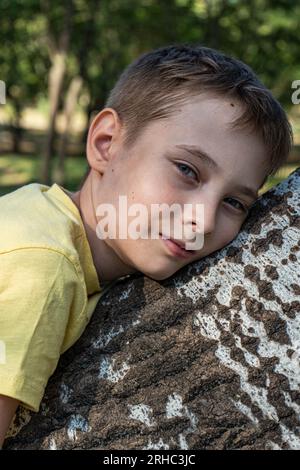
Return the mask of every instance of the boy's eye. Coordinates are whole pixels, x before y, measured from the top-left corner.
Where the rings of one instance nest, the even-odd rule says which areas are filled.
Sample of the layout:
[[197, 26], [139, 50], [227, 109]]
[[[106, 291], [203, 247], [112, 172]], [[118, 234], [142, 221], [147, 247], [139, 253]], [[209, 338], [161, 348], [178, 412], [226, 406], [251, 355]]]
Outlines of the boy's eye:
[[234, 202], [235, 204], [236, 202], [238, 206], [235, 206], [235, 208], [239, 210], [244, 212], [248, 212], [248, 208], [241, 203], [237, 200], [233, 198], [226, 198], [226, 200], [230, 200]]
[[197, 180], [198, 176], [196, 172], [188, 165], [180, 163], [176, 163], [177, 167], [181, 170], [179, 171], [186, 176], [190, 175], [189, 174], [189, 172], [192, 172], [195, 176]]
[[[176, 163], [176, 164], [180, 171], [183, 175], [189, 177], [189, 175], [191, 171], [196, 178], [193, 179], [198, 179], [198, 176], [196, 172], [188, 165], [181, 163]], [[241, 212], [245, 212], [247, 213], [249, 209], [239, 201], [233, 198], [226, 198], [226, 200], [234, 201], [233, 202], [233, 207], [239, 211]]]

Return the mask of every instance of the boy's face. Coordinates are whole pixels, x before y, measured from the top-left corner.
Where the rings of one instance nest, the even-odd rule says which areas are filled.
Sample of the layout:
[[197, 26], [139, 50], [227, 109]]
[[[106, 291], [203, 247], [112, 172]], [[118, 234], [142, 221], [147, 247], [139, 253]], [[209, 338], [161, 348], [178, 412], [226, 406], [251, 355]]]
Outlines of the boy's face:
[[[239, 186], [245, 186], [257, 192], [266, 174], [266, 149], [260, 137], [245, 130], [232, 130], [228, 125], [241, 111], [241, 106], [236, 100], [217, 97], [206, 93], [190, 101], [181, 107], [177, 114], [166, 120], [159, 120], [151, 123], [130, 151], [125, 151], [122, 145], [121, 131], [115, 131], [113, 143], [107, 151], [108, 156], [103, 164], [101, 174], [97, 173], [97, 188], [93, 190], [95, 208], [102, 203], [109, 203], [115, 205], [118, 220], [119, 195], [126, 195], [128, 208], [133, 203], [143, 204], [148, 210], [149, 218], [145, 220], [144, 230], [150, 234], [148, 239], [107, 239], [98, 243], [105, 243], [132, 272], [132, 268], [156, 280], [161, 280], [169, 277], [184, 266], [209, 254], [223, 247], [236, 237], [247, 215], [245, 208], [253, 203], [255, 198], [240, 191]], [[173, 254], [169, 244], [162, 239], [151, 239], [151, 207], [153, 203], [170, 205], [177, 203], [183, 208], [185, 204], [204, 204], [203, 247], [184, 258]], [[114, 129], [114, 115], [106, 114], [102, 124], [99, 120], [99, 143], [104, 135], [105, 126]], [[210, 162], [183, 149], [183, 146], [198, 148], [213, 159], [215, 163]], [[100, 160], [104, 147], [94, 145], [94, 155], [89, 155], [89, 163], [95, 170], [94, 160], [96, 151]], [[192, 228], [197, 229], [196, 223]]]

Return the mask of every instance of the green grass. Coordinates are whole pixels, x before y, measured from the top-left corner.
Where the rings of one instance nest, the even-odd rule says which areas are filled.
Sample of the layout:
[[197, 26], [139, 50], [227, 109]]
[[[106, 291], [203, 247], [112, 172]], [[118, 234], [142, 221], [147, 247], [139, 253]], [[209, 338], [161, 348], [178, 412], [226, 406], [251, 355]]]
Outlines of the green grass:
[[[13, 154], [7, 154], [5, 155], [0, 155], [0, 195], [6, 194], [26, 184], [34, 182], [39, 182], [40, 158], [36, 156], [21, 155]], [[74, 191], [79, 185], [81, 180], [87, 169], [87, 162], [85, 157], [66, 157], [66, 181], [64, 185], [65, 188]], [[52, 162], [52, 171], [55, 175], [55, 168], [57, 165], [57, 158], [55, 155]]]
[[[40, 157], [34, 156], [11, 154], [0, 155], [0, 195], [6, 194], [26, 184], [33, 182], [39, 182]], [[71, 191], [75, 191], [78, 187], [82, 178], [86, 171], [87, 167], [87, 162], [85, 157], [76, 157], [66, 157], [66, 180], [64, 187]], [[299, 163], [288, 163], [278, 171], [276, 175], [268, 179], [264, 186], [258, 193], [262, 194], [273, 186], [279, 183], [300, 165]], [[57, 156], [53, 156], [52, 169], [54, 175], [57, 163]]]

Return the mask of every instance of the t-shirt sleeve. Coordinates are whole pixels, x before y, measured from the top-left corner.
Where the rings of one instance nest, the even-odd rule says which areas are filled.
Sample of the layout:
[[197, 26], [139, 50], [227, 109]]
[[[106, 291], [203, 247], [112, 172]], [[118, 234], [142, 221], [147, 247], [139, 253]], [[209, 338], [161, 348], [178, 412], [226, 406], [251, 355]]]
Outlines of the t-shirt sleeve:
[[76, 269], [73, 264], [65, 255], [50, 249], [36, 248], [24, 248], [0, 254], [0, 393], [20, 400], [22, 405], [31, 410], [38, 411], [49, 378], [56, 368], [60, 355], [78, 280]]

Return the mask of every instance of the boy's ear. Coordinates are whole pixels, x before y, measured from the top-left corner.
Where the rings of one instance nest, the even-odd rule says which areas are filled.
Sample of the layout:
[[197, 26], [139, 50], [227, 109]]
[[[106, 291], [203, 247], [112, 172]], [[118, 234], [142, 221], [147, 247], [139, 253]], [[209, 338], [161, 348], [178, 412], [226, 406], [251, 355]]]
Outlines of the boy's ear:
[[117, 112], [112, 108], [105, 108], [96, 115], [91, 124], [88, 133], [86, 151], [88, 162], [91, 168], [102, 174], [105, 170], [109, 162], [115, 155], [117, 147], [116, 144], [120, 141], [121, 127], [121, 123]]

